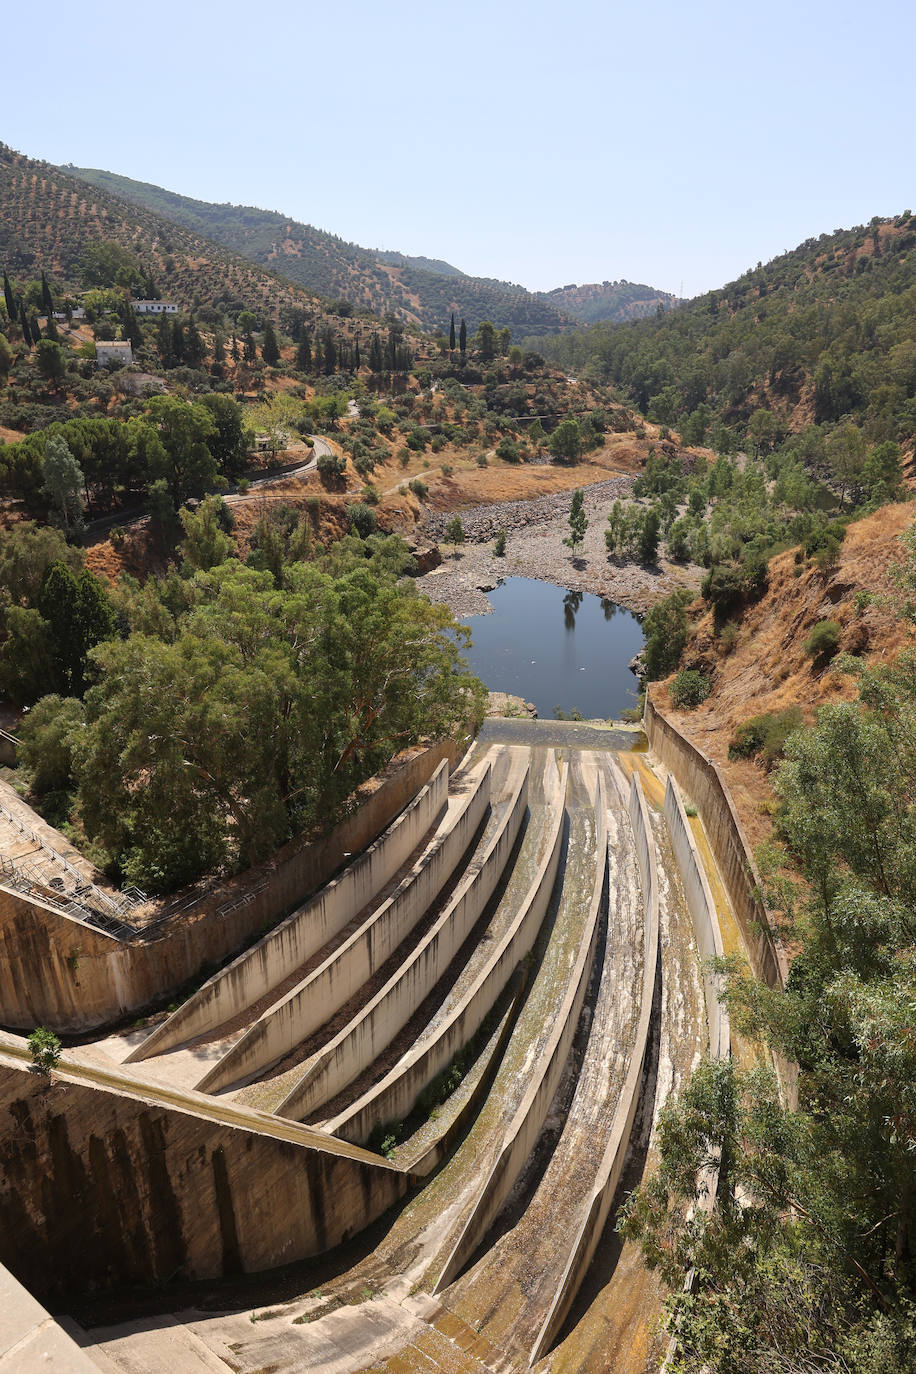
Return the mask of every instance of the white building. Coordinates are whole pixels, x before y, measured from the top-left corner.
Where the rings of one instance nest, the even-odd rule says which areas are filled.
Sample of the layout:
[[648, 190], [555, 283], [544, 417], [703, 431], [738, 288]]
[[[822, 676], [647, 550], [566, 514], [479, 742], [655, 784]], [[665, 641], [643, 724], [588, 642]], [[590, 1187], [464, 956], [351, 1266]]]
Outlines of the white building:
[[157, 300], [133, 300], [132, 304], [136, 313], [148, 315], [155, 314], [167, 314], [174, 315], [178, 313], [178, 304]]
[[102, 368], [112, 363], [120, 363], [126, 365], [133, 363], [131, 342], [127, 341], [100, 341], [95, 343], [97, 367]]

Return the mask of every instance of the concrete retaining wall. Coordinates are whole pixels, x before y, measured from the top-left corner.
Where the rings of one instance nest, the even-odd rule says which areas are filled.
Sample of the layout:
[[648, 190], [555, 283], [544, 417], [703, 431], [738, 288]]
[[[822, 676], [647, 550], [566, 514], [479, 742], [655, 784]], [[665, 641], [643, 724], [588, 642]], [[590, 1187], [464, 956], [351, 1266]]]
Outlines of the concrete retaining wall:
[[514, 791], [500, 825], [480, 861], [473, 864], [444, 909], [415, 950], [361, 1012], [330, 1041], [277, 1110], [278, 1114], [301, 1119], [332, 1097], [367, 1068], [407, 1022], [445, 972], [482, 913], [503, 872], [516, 839], [527, 807], [529, 764], [528, 756], [518, 771]]
[[529, 1366], [542, 1357], [555, 1341], [578, 1290], [589, 1268], [613, 1203], [623, 1170], [643, 1083], [659, 956], [659, 921], [656, 848], [641, 783], [634, 772], [630, 787], [629, 810], [632, 831], [635, 838], [645, 913], [643, 974], [639, 1017], [629, 1067], [602, 1160], [591, 1192], [587, 1214], [573, 1241], [568, 1262], [555, 1299], [530, 1354]]
[[429, 781], [375, 842], [305, 904], [301, 905], [269, 933], [212, 978], [132, 1053], [130, 1063], [165, 1051], [229, 1021], [265, 997], [336, 934], [382, 889], [444, 811], [448, 789], [448, 764], [442, 760]]
[[599, 919], [607, 881], [607, 824], [603, 781], [599, 773], [595, 808], [598, 819], [596, 874], [588, 916], [584, 924], [577, 958], [570, 975], [564, 1000], [522, 1100], [506, 1132], [500, 1153], [436, 1283], [434, 1291], [439, 1292], [453, 1281], [470, 1258], [500, 1212], [539, 1136], [568, 1058], [589, 981], [600, 925]]
[[196, 1086], [202, 1091], [215, 1092], [231, 1084], [247, 1081], [282, 1058], [334, 1015], [378, 970], [403, 941], [436, 898], [469, 847], [490, 803], [491, 771], [489, 762], [477, 770], [461, 806], [442, 825], [433, 841], [398, 887], [343, 944], [262, 1016]]
[[454, 743], [446, 741], [397, 761], [359, 808], [318, 842], [293, 841], [259, 867], [214, 887], [205, 897], [163, 921], [149, 936], [122, 942], [52, 907], [0, 885], [0, 1024], [28, 1030], [40, 1024], [61, 1033], [96, 1029], [145, 1008], [222, 961], [332, 875], [344, 861], [346, 853], [364, 849], [423, 786], [443, 759], [454, 759]]
[[785, 954], [772, 926], [768, 910], [762, 898], [759, 874], [727, 786], [717, 765], [681, 733], [654, 704], [651, 687], [646, 698], [644, 722], [650, 748], [657, 758], [674, 774], [684, 791], [698, 807], [716, 860], [735, 912], [755, 975], [771, 987], [785, 986], [788, 968]]
[[[704, 962], [724, 955], [722, 937], [713, 897], [699, 852], [675, 782], [669, 774], [666, 787], [664, 813], [682, 881], [700, 956]], [[727, 1058], [730, 1052], [730, 1031], [727, 1007], [718, 1000], [723, 979], [705, 967], [703, 977], [709, 1038], [710, 1056], [716, 1059]]]
[[[473, 1036], [498, 999], [520, 961], [531, 950], [546, 913], [555, 882], [562, 846], [569, 763], [563, 763], [558, 784], [555, 777], [556, 798], [548, 824], [549, 832], [545, 851], [532, 883], [512, 923], [495, 946], [489, 959], [453, 1011], [431, 1038], [416, 1046], [375, 1086], [347, 1110], [325, 1125], [327, 1130], [354, 1142], [365, 1143], [377, 1125], [407, 1117], [422, 1090], [442, 1071]], [[546, 767], [554, 771], [553, 754], [551, 750]]]
[[[166, 1283], [174, 1277], [207, 1278], [260, 1271], [321, 1253], [361, 1230], [405, 1194], [412, 1180], [376, 1156], [301, 1128], [301, 1138], [282, 1138], [275, 1119], [256, 1112], [215, 1119], [195, 1111], [194, 1095], [112, 1085], [116, 1076], [78, 1068], [55, 1075], [52, 1083], [5, 1056], [0, 1064], [0, 1137], [4, 1142], [4, 1167], [0, 1181], [0, 1262], [13, 1265], [19, 1278], [44, 1301], [118, 1285]], [[213, 1100], [197, 1098], [204, 1108]]]

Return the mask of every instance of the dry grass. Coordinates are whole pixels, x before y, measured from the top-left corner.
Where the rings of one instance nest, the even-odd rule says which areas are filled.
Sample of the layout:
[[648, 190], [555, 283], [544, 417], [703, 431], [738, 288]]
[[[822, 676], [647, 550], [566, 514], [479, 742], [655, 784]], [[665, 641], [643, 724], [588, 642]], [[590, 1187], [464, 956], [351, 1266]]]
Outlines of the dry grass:
[[819, 705], [857, 696], [855, 679], [828, 669], [818, 669], [804, 651], [804, 641], [816, 622], [830, 618], [841, 626], [840, 650], [860, 653], [865, 662], [892, 658], [903, 646], [915, 642], [912, 627], [896, 618], [892, 605], [873, 602], [861, 613], [855, 609], [855, 593], [864, 589], [879, 598], [893, 595], [890, 566], [902, 556], [899, 537], [915, 518], [912, 505], [890, 505], [849, 527], [836, 567], [826, 575], [810, 564], [796, 577], [793, 551], [777, 555], [770, 564], [770, 585], [767, 594], [741, 617], [736, 645], [728, 656], [722, 656], [708, 613], [695, 625], [686, 658], [715, 673], [715, 688], [708, 701], [690, 712], [669, 711], [679, 727], [722, 767], [753, 846], [769, 835], [772, 789], [765, 770], [751, 761], [728, 761], [728, 747], [737, 727], [752, 716], [798, 706], [811, 722]]

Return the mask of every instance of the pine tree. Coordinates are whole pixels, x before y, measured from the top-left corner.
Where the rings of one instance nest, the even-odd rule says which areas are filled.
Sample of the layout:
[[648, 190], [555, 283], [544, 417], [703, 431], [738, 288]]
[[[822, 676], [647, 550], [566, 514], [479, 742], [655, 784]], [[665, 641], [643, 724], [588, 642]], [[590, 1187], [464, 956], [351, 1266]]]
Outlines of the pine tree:
[[53, 303], [49, 285], [44, 270], [41, 271], [41, 300], [42, 308], [49, 320], [53, 313]]
[[465, 319], [461, 319], [459, 334], [459, 347], [463, 363], [467, 348], [467, 329]]
[[456, 345], [456, 333], [454, 312], [451, 316], [449, 336], [449, 348], [451, 352], [454, 352]]

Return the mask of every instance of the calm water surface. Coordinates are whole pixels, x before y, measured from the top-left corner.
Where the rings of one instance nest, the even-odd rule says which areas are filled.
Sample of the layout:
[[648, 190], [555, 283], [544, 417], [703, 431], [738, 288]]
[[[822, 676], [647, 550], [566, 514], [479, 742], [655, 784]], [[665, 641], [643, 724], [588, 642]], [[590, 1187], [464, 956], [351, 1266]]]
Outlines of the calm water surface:
[[630, 612], [593, 594], [574, 592], [533, 579], [509, 578], [488, 595], [494, 614], [464, 618], [472, 630], [473, 644], [467, 655], [469, 666], [492, 690], [509, 692], [534, 703], [541, 717], [552, 718], [558, 706], [567, 713], [576, 708], [584, 718], [619, 718], [622, 710], [635, 704], [638, 683], [626, 664], [644, 645], [640, 624]]

